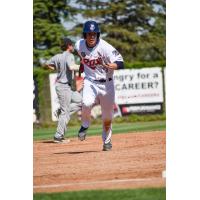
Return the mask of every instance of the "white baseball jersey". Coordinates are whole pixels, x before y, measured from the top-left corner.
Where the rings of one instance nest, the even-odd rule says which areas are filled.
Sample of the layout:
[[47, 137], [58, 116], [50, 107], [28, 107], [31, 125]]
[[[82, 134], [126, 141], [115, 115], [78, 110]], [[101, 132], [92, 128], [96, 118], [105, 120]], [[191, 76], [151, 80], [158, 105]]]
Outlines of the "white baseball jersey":
[[98, 80], [103, 79], [107, 80], [108, 78], [112, 78], [114, 70], [102, 66], [100, 60], [102, 59], [107, 63], [113, 63], [117, 61], [122, 61], [123, 63], [123, 59], [120, 53], [111, 45], [102, 39], [99, 39], [99, 40], [95, 47], [91, 48], [90, 48], [86, 45], [86, 41], [84, 39], [80, 39], [80, 40], [76, 42], [75, 47], [76, 50], [81, 57], [84, 65], [84, 68], [85, 76], [88, 77], [93, 80]]

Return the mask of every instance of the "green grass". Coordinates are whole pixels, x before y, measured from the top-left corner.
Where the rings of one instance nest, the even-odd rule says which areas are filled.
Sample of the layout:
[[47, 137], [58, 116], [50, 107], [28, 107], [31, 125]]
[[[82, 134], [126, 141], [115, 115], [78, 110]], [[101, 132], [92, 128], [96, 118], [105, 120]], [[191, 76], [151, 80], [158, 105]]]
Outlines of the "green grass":
[[147, 189], [136, 189], [116, 190], [103, 190], [83, 191], [72, 192], [56, 193], [40, 193], [34, 194], [34, 200], [165, 200], [166, 198], [166, 188], [149, 188]]
[[[166, 114], [165, 112], [161, 114], [134, 114], [128, 115], [121, 117], [117, 117], [113, 119], [113, 124], [130, 123], [142, 122], [159, 121], [166, 121]], [[33, 125], [34, 129], [45, 128], [55, 128], [55, 127], [57, 124], [57, 122], [49, 121], [48, 122], [46, 121], [47, 122], [35, 123]], [[78, 116], [75, 114], [73, 114], [70, 118], [69, 125], [70, 127], [75, 126], [79, 126], [80, 124], [80, 120], [77, 120]], [[101, 117], [96, 118], [98, 119], [91, 119], [91, 121], [93, 125], [97, 125], [102, 123], [102, 121]]]
[[[148, 131], [165, 130], [166, 128], [166, 122], [164, 121], [152, 121], [148, 122], [143, 122], [127, 123], [117, 124], [113, 124], [113, 134], [122, 133], [134, 132], [139, 131]], [[55, 132], [56, 128], [43, 128], [39, 129], [34, 129], [33, 135], [33, 139], [35, 140], [48, 139], [52, 139], [53, 136]], [[89, 136], [94, 135], [100, 135], [102, 130], [102, 125], [91, 125], [89, 129], [88, 130], [88, 134]], [[67, 133], [67, 136], [70, 137], [76, 137], [77, 135], [78, 129], [79, 131], [80, 126], [76, 126], [72, 127], [69, 126]]]

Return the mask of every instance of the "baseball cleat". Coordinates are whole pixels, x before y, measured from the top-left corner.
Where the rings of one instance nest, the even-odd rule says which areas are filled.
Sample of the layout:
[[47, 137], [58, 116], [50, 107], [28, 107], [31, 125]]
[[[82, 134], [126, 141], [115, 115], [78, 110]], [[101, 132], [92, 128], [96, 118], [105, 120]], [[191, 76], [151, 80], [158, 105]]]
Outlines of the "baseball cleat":
[[82, 126], [81, 127], [78, 134], [78, 139], [81, 141], [85, 140], [86, 136], [87, 132], [86, 134], [86, 130], [89, 129]]
[[103, 147], [103, 151], [108, 151], [112, 149], [112, 143], [110, 142], [108, 143], [104, 143]]
[[61, 143], [65, 140], [64, 136], [59, 137], [55, 137], [54, 135], [54, 143]]

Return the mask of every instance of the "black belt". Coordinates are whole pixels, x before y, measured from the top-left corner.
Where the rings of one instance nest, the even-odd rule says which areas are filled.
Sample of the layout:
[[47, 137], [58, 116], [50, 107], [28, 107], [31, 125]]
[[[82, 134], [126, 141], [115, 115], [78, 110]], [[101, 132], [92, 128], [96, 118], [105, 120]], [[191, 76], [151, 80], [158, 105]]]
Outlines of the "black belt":
[[[106, 82], [106, 79], [102, 79], [98, 80], [94, 80], [94, 81], [102, 83]], [[109, 78], [108, 81], [111, 81], [112, 79], [113, 78]]]

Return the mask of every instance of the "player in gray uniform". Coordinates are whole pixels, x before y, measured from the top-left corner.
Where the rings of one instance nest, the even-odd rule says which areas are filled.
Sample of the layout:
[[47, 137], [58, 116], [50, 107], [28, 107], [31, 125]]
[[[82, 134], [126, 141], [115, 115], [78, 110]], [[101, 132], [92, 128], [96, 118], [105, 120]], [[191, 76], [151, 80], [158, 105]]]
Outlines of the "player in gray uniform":
[[63, 53], [57, 54], [51, 58], [47, 61], [45, 66], [49, 69], [58, 71], [57, 72], [56, 87], [56, 92], [59, 100], [60, 108], [60, 113], [58, 119], [58, 123], [56, 132], [54, 136], [54, 142], [63, 142], [65, 133], [67, 129], [67, 125], [70, 119], [70, 114], [80, 110], [81, 108], [82, 97], [80, 93], [76, 91], [77, 92], [75, 92], [71, 90], [72, 75], [72, 70], [78, 70], [80, 66], [75, 64], [74, 55], [71, 53], [75, 50], [74, 49], [72, 41], [68, 38], [64, 38], [62, 41], [61, 46], [62, 51], [63, 49]]

